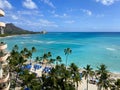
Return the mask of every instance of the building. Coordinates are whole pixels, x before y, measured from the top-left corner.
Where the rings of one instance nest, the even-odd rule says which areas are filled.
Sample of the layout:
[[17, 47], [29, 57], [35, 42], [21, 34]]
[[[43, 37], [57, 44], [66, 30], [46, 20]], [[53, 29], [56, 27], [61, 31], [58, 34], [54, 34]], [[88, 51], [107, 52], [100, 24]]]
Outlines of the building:
[[[9, 54], [5, 49], [7, 48], [7, 44], [3, 42], [0, 42], [0, 90], [9, 90], [10, 86], [10, 84], [9, 80], [10, 82], [9, 77], [9, 68], [8, 64], [7, 59], [9, 55]], [[5, 26], [5, 23], [1, 22], [0, 23], [1, 34], [4, 34], [4, 30], [3, 30]], [[4, 11], [0, 9], [0, 16], [4, 16], [5, 15]]]
[[[4, 22], [0, 22], [0, 34], [4, 34], [4, 30], [5, 26], [6, 26]], [[0, 10], [0, 17], [4, 17], [5, 14], [3, 10], [1, 8]]]

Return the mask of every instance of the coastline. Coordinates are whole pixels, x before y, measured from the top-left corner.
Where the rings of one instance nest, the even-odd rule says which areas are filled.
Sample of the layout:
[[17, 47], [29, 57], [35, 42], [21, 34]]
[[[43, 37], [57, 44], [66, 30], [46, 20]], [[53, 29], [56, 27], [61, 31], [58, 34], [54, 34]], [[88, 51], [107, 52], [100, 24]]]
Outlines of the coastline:
[[[120, 79], [120, 73], [118, 71], [117, 73], [113, 72], [109, 72], [111, 78], [118, 79]], [[34, 60], [31, 60], [32, 65], [36, 64], [43, 65], [41, 66], [45, 67], [45, 64], [36, 63]], [[84, 69], [83, 68], [79, 68], [79, 72], [81, 73]], [[24, 64], [30, 64], [30, 60], [26, 60], [28, 61]], [[56, 65], [54, 64], [52, 64], [52, 68], [53, 67]], [[51, 65], [48, 64], [49, 67], [51, 67]]]
[[[21, 36], [28, 35], [33, 35], [31, 34], [17, 34], [15, 35], [9, 35], [2, 37], [0, 35], [0, 38], [5, 38], [17, 36]], [[34, 34], [38, 34], [40, 33], [36, 33]]]

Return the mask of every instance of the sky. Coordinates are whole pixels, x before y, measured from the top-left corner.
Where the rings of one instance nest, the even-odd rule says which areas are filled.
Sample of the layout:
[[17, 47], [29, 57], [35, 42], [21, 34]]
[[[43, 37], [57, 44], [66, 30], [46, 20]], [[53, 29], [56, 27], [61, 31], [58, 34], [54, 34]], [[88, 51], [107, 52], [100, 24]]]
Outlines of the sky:
[[5, 17], [0, 18], [0, 21], [7, 23], [12, 23], [21, 28], [32, 31], [38, 31], [45, 30], [49, 32], [93, 32], [114, 32], [119, 31], [120, 33], [120, 0], [0, 0], [0, 8], [2, 8], [5, 12], [6, 13]]

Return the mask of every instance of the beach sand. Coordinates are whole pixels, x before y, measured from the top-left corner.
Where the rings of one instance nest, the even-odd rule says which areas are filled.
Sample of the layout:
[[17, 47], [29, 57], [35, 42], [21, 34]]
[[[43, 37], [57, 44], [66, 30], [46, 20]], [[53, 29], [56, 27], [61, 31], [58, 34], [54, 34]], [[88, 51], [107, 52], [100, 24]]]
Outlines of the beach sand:
[[[86, 87], [87, 87], [87, 83], [85, 79], [83, 78], [82, 77], [82, 81], [79, 85], [78, 90], [87, 90]], [[97, 86], [93, 84], [88, 84], [88, 86], [89, 90], [97, 90]]]
[[[37, 77], [41, 77], [42, 75], [42, 70], [45, 68], [46, 64], [42, 64], [42, 68], [41, 68], [38, 70], [34, 70], [34, 66], [33, 68], [34, 64], [36, 64], [33, 60], [32, 62], [32, 68], [30, 70], [31, 74], [33, 71], [33, 73], [37, 73]], [[87, 90], [86, 87], [87, 87], [87, 83], [85, 79], [83, 77], [82, 80], [79, 85], [77, 90]], [[120, 79], [120, 73], [110, 73], [112, 79]], [[97, 85], [95, 84], [90, 84], [89, 82], [88, 86], [89, 90], [97, 90]], [[82, 70], [84, 69], [80, 69], [80, 72], [84, 71]], [[27, 64], [31, 62], [29, 61], [28, 61]], [[20, 90], [18, 88], [15, 90]], [[40, 63], [39, 65], [41, 65]]]

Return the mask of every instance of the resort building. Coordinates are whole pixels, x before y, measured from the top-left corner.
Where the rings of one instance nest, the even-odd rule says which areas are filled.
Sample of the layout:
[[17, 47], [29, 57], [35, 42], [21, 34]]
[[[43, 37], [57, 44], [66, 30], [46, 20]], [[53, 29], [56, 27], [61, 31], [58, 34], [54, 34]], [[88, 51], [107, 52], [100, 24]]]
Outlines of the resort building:
[[[10, 82], [9, 77], [9, 69], [7, 59], [9, 55], [9, 54], [5, 49], [7, 48], [7, 44], [3, 42], [0, 42], [0, 90], [9, 90], [10, 86], [10, 84], [9, 80]], [[0, 23], [1, 34], [4, 34], [4, 32], [3, 28], [5, 27], [5, 23], [1, 22]], [[4, 11], [0, 9], [0, 16], [4, 16]]]
[[[4, 22], [0, 22], [0, 34], [4, 34], [4, 30], [5, 26], [6, 26]], [[1, 8], [0, 10], [0, 17], [4, 17], [5, 14], [3, 10]]]

